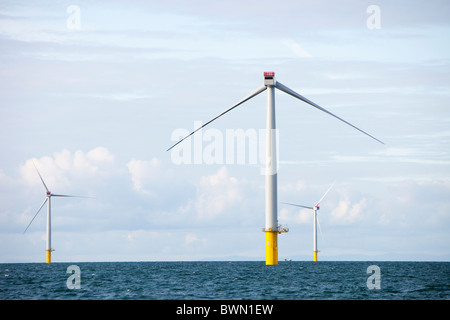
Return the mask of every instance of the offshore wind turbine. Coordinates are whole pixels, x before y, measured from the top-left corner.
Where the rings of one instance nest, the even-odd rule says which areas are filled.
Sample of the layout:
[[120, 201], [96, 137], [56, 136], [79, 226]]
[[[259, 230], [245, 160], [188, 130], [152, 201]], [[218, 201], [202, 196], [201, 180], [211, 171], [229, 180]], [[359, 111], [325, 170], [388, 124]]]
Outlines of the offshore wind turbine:
[[279, 227], [277, 217], [277, 172], [276, 153], [277, 155], [276, 142], [275, 99], [275, 88], [284, 92], [334, 117], [375, 140], [383, 144], [383, 142], [323, 108], [275, 80], [275, 72], [264, 72], [264, 84], [253, 92], [211, 120], [207, 122], [173, 145], [166, 151], [168, 151], [189, 137], [215, 120], [247, 101], [266, 90], [268, 91], [267, 98], [266, 141], [266, 161], [265, 184], [265, 227], [263, 230], [266, 234], [266, 265], [273, 265], [278, 263], [278, 255], [277, 234], [283, 232], [287, 232], [287, 230]]
[[320, 204], [325, 197], [334, 185], [336, 183], [333, 183], [328, 189], [325, 193], [316, 204], [312, 207], [301, 205], [290, 203], [282, 202], [282, 203], [294, 206], [308, 209], [313, 210], [313, 217], [314, 221], [313, 226], [313, 243], [314, 261], [317, 261], [318, 257], [318, 251], [319, 253], [317, 242], [317, 225], [319, 225], [319, 229], [320, 229], [320, 225], [317, 211], [320, 209]]
[[81, 197], [79, 196], [67, 195], [59, 194], [54, 194], [50, 192], [42, 177], [33, 160], [33, 164], [46, 191], [46, 197], [43, 202], [39, 209], [34, 216], [23, 233], [25, 233], [32, 223], [46, 202], [47, 204], [47, 220], [46, 243], [46, 263], [51, 263], [51, 252], [55, 250], [51, 246], [51, 197]]

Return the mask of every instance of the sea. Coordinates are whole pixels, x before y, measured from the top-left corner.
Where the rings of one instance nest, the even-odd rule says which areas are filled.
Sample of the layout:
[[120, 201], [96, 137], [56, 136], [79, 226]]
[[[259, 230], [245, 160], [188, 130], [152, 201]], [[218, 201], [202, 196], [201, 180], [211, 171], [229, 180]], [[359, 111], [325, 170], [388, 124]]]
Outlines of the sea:
[[[179, 301], [198, 300], [253, 300], [258, 301], [281, 300], [450, 300], [450, 262], [336, 261], [280, 261], [278, 265], [267, 266], [264, 261], [220, 261], [208, 262], [174, 261], [172, 262], [121, 262], [27, 263], [0, 263], [0, 300], [175, 300]], [[179, 311], [188, 312], [189, 308]]]

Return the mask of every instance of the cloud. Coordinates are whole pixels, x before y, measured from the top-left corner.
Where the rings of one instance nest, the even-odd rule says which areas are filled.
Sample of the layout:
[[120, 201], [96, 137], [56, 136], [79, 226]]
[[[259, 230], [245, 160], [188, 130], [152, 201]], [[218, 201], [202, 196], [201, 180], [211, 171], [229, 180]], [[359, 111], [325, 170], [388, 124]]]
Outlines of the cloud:
[[137, 160], [133, 158], [132, 160], [127, 163], [127, 165], [133, 184], [133, 188], [137, 191], [141, 193], [146, 194], [150, 196], [156, 196], [156, 191], [161, 184], [167, 185], [167, 180], [169, 180], [172, 176], [171, 172], [168, 169], [164, 168], [162, 162], [158, 158], [153, 158], [149, 161], [143, 160]]
[[311, 58], [312, 56], [312, 55], [302, 48], [298, 43], [291, 39], [286, 38], [282, 40], [282, 43], [285, 45], [295, 53], [298, 57], [303, 58]]
[[284, 224], [288, 225], [293, 224], [303, 224], [312, 223], [313, 219], [313, 211], [308, 209], [290, 209], [281, 207], [279, 210], [279, 222], [284, 225]]
[[413, 229], [415, 233], [419, 230], [433, 230], [436, 232], [446, 230], [450, 227], [450, 204], [448, 200], [448, 194], [450, 194], [450, 181], [442, 179], [418, 180], [408, 179], [400, 182], [389, 187], [389, 195], [382, 201], [383, 223], [388, 224], [395, 225], [406, 232]]
[[337, 205], [335, 209], [332, 210], [331, 214], [333, 221], [337, 224], [350, 224], [354, 223], [363, 219], [364, 210], [367, 206], [367, 202], [365, 198], [361, 199], [358, 203], [352, 203], [348, 196], [345, 196], [344, 199], [340, 200]]
[[126, 164], [134, 189], [141, 198], [137, 200], [151, 212], [159, 212], [152, 222], [157, 223], [190, 226], [204, 226], [226, 221], [230, 224], [235, 217], [237, 219], [233, 222], [245, 221], [247, 210], [255, 199], [251, 196], [253, 186], [244, 180], [240, 180], [230, 174], [228, 167], [222, 166], [214, 173], [193, 178], [189, 180], [179, 178], [178, 171], [185, 171], [198, 166], [192, 165], [170, 167], [157, 158], [150, 160], [139, 160], [134, 158]]
[[142, 160], [134, 158], [126, 164], [128, 171], [128, 176], [132, 183], [132, 194], [129, 194], [133, 199], [135, 210], [140, 212], [147, 217], [153, 228], [158, 228], [169, 225], [173, 226], [178, 224], [185, 225], [192, 223], [192, 212], [191, 204], [194, 200], [196, 192], [196, 188], [195, 184], [187, 179], [182, 179], [180, 174], [176, 170], [180, 170], [179, 166], [174, 168], [160, 159], [154, 157], [150, 160]]
[[245, 194], [244, 189], [241, 183], [237, 178], [229, 176], [227, 167], [221, 167], [216, 174], [202, 177], [200, 180], [198, 188], [198, 195], [195, 204], [195, 209], [200, 219], [212, 219], [219, 215], [224, 213], [233, 208], [237, 209], [238, 205], [243, 203]]
[[185, 237], [185, 245], [187, 246], [191, 246], [200, 244], [201, 245], [206, 245], [208, 241], [207, 240], [206, 238], [199, 238], [196, 234], [192, 233], [187, 233]]
[[[36, 172], [37, 167], [48, 188], [68, 188], [74, 183], [87, 182], [96, 179], [101, 179], [105, 178], [111, 174], [111, 170], [114, 163], [114, 157], [105, 147], [97, 147], [87, 152], [83, 152], [82, 150], [78, 150], [73, 153], [65, 148], [61, 152], [56, 152], [51, 156], [45, 156], [38, 159], [28, 159], [23, 166], [20, 167], [22, 178], [27, 185], [34, 186], [41, 183]], [[35, 169], [33, 162], [37, 165]]]
[[[235, 229], [239, 227], [253, 226], [257, 228], [262, 227], [264, 223], [264, 193], [260, 185], [244, 179], [240, 179], [231, 174], [232, 170], [227, 167], [223, 166], [213, 173], [193, 178], [192, 182], [188, 184], [184, 181], [173, 181], [170, 187], [170, 191], [173, 195], [173, 190], [180, 190], [179, 196], [173, 196], [167, 201], [172, 201], [172, 209], [166, 213], [174, 225], [182, 226], [192, 228], [210, 228], [223, 230], [229, 228]], [[168, 209], [168, 204], [166, 201], [164, 208]]]

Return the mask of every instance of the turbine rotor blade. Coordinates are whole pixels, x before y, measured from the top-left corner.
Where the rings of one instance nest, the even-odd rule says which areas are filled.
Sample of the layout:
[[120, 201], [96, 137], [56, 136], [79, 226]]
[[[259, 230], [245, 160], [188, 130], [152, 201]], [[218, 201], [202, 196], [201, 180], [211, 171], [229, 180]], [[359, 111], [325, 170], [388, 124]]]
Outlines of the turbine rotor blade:
[[293, 206], [300, 207], [313, 210], [315, 208], [306, 206], [295, 204], [283, 202], [280, 203], [287, 204]]
[[335, 183], [334, 181], [332, 184], [325, 193], [322, 197], [315, 205], [316, 206], [322, 201], [334, 185]]
[[49, 192], [49, 191], [43, 179], [36, 166], [34, 162], [34, 160], [32, 160], [34, 166], [44, 186], [47, 192]]
[[361, 132], [375, 140], [383, 144], [385, 144], [380, 140], [378, 139], [364, 131], [355, 126], [343, 119], [323, 108], [306, 98], [287, 87], [277, 81], [275, 85], [275, 87], [282, 91], [299, 99], [332, 116], [338, 119], [357, 130]]
[[255, 91], [232, 106], [228, 109], [209, 121], [189, 134], [189, 135], [180, 140], [169, 148], [166, 151], [170, 150], [183, 141], [192, 135], [199, 130], [203, 128], [215, 120], [232, 110], [243, 103], [254, 97], [268, 88], [264, 85], [260, 87]]
[[90, 198], [92, 197], [82, 196], [69, 195], [55, 194], [51, 194], [52, 197], [70, 197], [85, 198]]
[[34, 220], [37, 215], [48, 200], [47, 196], [37, 212], [36, 213], [26, 228], [23, 233], [25, 233]]

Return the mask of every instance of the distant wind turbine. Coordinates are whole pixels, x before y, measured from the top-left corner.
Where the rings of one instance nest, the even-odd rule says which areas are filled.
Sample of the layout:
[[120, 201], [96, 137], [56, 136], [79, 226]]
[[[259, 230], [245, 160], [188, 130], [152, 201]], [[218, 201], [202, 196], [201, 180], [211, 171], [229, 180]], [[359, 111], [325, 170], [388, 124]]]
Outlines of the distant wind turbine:
[[26, 228], [23, 233], [25, 233], [28, 229], [46, 202], [47, 204], [47, 223], [46, 246], [46, 262], [51, 264], [51, 252], [54, 251], [51, 247], [51, 197], [75, 197], [88, 198], [86, 197], [76, 196], [70, 195], [54, 194], [50, 192], [42, 177], [33, 160], [33, 164], [46, 191], [46, 197], [44, 201]]
[[317, 261], [318, 257], [318, 251], [319, 253], [317, 242], [317, 225], [319, 225], [320, 232], [321, 232], [320, 225], [317, 212], [320, 208], [320, 204], [325, 197], [334, 185], [336, 183], [333, 183], [328, 189], [325, 193], [316, 204], [312, 207], [301, 205], [283, 202], [281, 203], [287, 204], [293, 206], [309, 209], [313, 210], [314, 214], [313, 219], [314, 219], [313, 228], [313, 243], [314, 243], [313, 247], [314, 257], [314, 261]]
[[266, 265], [272, 265], [277, 264], [278, 260], [277, 235], [282, 232], [286, 232], [287, 229], [282, 228], [278, 225], [277, 214], [277, 175], [276, 150], [275, 97], [275, 88], [280, 90], [334, 117], [375, 140], [383, 144], [383, 142], [353, 125], [316, 104], [275, 80], [275, 72], [264, 72], [264, 84], [255, 91], [238, 102], [214, 118], [207, 122], [173, 145], [166, 151], [168, 151], [201, 129], [238, 106], [254, 97], [267, 89], [268, 93], [267, 98], [266, 143], [266, 174], [265, 227], [263, 230], [266, 234]]

